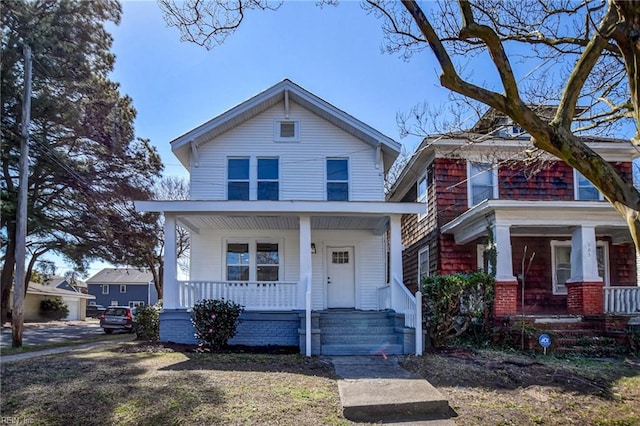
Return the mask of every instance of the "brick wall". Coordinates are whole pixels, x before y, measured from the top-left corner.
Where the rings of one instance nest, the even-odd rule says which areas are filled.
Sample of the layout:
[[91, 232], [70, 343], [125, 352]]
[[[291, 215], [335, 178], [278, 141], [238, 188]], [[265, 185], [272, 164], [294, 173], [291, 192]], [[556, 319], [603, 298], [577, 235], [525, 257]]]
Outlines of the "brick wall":
[[587, 315], [602, 314], [603, 312], [603, 288], [604, 284], [601, 282], [576, 282], [574, 283], [567, 283], [566, 285], [568, 293], [567, 298], [567, 310], [569, 314]]
[[518, 284], [516, 280], [511, 282], [496, 282], [494, 289], [494, 317], [496, 318], [513, 315], [517, 313], [517, 302]]

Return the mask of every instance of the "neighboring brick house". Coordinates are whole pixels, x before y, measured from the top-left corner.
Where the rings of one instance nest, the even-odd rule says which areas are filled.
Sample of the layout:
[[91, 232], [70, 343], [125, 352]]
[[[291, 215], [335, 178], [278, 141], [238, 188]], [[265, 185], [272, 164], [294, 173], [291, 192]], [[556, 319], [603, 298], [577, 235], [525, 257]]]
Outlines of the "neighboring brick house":
[[[386, 198], [390, 201], [421, 202], [426, 204], [425, 214], [418, 216], [406, 215], [402, 220], [404, 281], [411, 290], [417, 289], [420, 276], [472, 271], [489, 267], [488, 244], [495, 244], [495, 271], [496, 279], [494, 312], [497, 317], [523, 313], [532, 314], [578, 314], [629, 313], [639, 308], [634, 300], [639, 300], [635, 249], [625, 222], [589, 181], [565, 163], [545, 154], [536, 164], [524, 163], [523, 151], [532, 146], [529, 138], [521, 129], [495, 114], [487, 114], [470, 132], [459, 136], [435, 136], [424, 139]], [[631, 181], [632, 161], [640, 155], [627, 140], [589, 138], [584, 141]], [[523, 264], [525, 269], [524, 308], [522, 308]]]
[[157, 292], [153, 280], [152, 273], [147, 270], [142, 270], [130, 268], [104, 268], [94, 276], [87, 280], [88, 292], [95, 297], [95, 304], [105, 306], [141, 306], [155, 304], [158, 300]]

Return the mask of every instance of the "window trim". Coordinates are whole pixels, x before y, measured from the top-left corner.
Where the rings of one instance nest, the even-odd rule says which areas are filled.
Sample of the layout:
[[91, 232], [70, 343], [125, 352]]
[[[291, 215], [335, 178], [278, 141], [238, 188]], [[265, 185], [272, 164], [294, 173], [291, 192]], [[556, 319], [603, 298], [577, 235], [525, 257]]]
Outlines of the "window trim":
[[491, 175], [492, 183], [491, 181], [492, 189], [492, 199], [498, 199], [499, 197], [498, 168], [496, 164], [492, 163], [488, 163], [480, 161], [475, 161], [467, 160], [467, 189], [468, 207], [471, 208], [480, 203], [473, 203], [473, 188], [472, 184], [473, 176], [471, 176], [471, 168], [473, 164], [477, 164], [489, 166], [491, 167]]
[[101, 285], [102, 289], [102, 293], [100, 294], [107, 295], [109, 294], [109, 286], [108, 284], [105, 284]]
[[[329, 194], [328, 183], [347, 183], [347, 199], [342, 201], [351, 201], [351, 169], [350, 171], [351, 162], [349, 157], [326, 157], [324, 162], [325, 170], [324, 174], [325, 182], [325, 201], [329, 201]], [[328, 160], [342, 160], [347, 162], [347, 180], [329, 180], [328, 175]]]
[[[300, 124], [299, 120], [284, 119], [286, 120], [274, 120], [274, 142], [300, 142]], [[290, 137], [285, 137], [281, 136], [281, 123], [294, 123], [294, 136]]]
[[[282, 282], [284, 279], [284, 240], [275, 238], [263, 237], [251, 237], [249, 238], [225, 238], [223, 241], [223, 250], [222, 255], [223, 257], [222, 280], [226, 282], [258, 282], [257, 277], [257, 269], [259, 265], [257, 263], [257, 245], [260, 243], [278, 244], [278, 281], [258, 281], [261, 282]], [[249, 253], [249, 279], [245, 281], [243, 280], [236, 281], [228, 279], [227, 266], [227, 252], [228, 244], [247, 244]]]
[[[559, 291], [556, 274], [556, 255], [555, 251], [557, 247], [572, 247], [571, 240], [551, 240], [550, 244], [551, 248], [551, 258], [552, 292], [553, 295], [567, 295], [566, 286], [564, 291]], [[596, 248], [603, 247], [604, 263], [603, 268], [604, 270], [603, 283], [606, 288], [610, 286], [609, 276], [610, 274], [609, 255], [609, 246], [607, 242], [602, 240], [596, 240]], [[597, 261], [597, 254], [596, 259]]]
[[132, 308], [135, 307], [143, 307], [146, 305], [144, 301], [139, 301], [133, 300], [135, 301], [128, 301], [128, 306]]
[[427, 256], [427, 270], [425, 276], [430, 276], [430, 269], [429, 265], [430, 261], [430, 257], [429, 246], [425, 246], [418, 251], [417, 261], [418, 263], [418, 288], [420, 288], [422, 280], [423, 272], [421, 266], [421, 257], [425, 252]]
[[[580, 172], [573, 168], [574, 190], [574, 200], [579, 201], [600, 201], [604, 200], [603, 194], [585, 177]], [[593, 188], [595, 188], [598, 193], [598, 199], [586, 199], [580, 198], [580, 177], [585, 178]]]
[[126, 284], [120, 284], [119, 287], [119, 291], [122, 295], [122, 293], [126, 293], [127, 292], [127, 288]]

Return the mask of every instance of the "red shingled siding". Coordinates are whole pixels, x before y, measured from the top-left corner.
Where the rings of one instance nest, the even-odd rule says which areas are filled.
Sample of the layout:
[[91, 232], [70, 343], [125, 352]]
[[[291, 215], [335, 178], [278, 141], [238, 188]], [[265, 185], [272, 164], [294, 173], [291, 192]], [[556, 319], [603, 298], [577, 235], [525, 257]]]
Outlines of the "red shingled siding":
[[610, 255], [610, 279], [611, 285], [630, 286], [636, 286], [636, 267], [635, 248], [632, 243], [626, 243], [628, 244], [609, 245]]
[[467, 189], [467, 166], [466, 160], [437, 158], [435, 161], [435, 168], [434, 175], [436, 186], [436, 196], [437, 222], [439, 226], [442, 226], [468, 210]]
[[550, 165], [535, 173], [528, 175], [526, 173], [511, 167], [501, 167], [499, 170], [499, 199], [522, 200], [574, 200], [573, 169], [569, 166], [562, 162], [552, 162]]

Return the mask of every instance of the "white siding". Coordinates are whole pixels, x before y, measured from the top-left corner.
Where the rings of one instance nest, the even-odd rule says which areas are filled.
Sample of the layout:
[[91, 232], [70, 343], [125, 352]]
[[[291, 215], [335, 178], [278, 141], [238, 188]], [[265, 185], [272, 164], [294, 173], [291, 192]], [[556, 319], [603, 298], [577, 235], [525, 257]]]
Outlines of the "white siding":
[[291, 101], [289, 120], [298, 121], [300, 128], [300, 142], [274, 142], [274, 123], [278, 120], [285, 120], [283, 102], [213, 140], [199, 147], [199, 167], [191, 167], [191, 198], [201, 200], [226, 200], [226, 158], [232, 156], [253, 157], [278, 156], [280, 160], [280, 200], [326, 200], [325, 169], [325, 158], [330, 157], [341, 157], [349, 159], [350, 175], [350, 201], [384, 201], [383, 173], [381, 168], [376, 168], [376, 148], [354, 137]]
[[[384, 247], [384, 236], [377, 236], [368, 231], [342, 231], [312, 230], [311, 240], [316, 246], [317, 253], [312, 256], [312, 306], [314, 310], [326, 309], [326, 246], [354, 246], [355, 266], [356, 309], [377, 310], [377, 288], [385, 284], [385, 273], [386, 257]], [[192, 237], [192, 253], [198, 254], [192, 257], [190, 279], [195, 280], [224, 280], [224, 244], [227, 239], [243, 239], [268, 238], [282, 240], [284, 255], [281, 264], [284, 272], [281, 281], [299, 282], [299, 234], [297, 230], [277, 231], [263, 231], [205, 231]], [[306, 291], [300, 287], [299, 291]]]

